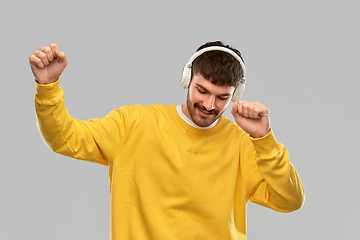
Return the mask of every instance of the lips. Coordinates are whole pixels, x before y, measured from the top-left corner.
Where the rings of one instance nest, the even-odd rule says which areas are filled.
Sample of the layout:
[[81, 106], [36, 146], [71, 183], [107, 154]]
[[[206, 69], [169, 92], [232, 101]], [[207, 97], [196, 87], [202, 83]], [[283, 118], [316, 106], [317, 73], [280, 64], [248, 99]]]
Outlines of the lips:
[[202, 108], [199, 106], [194, 106], [199, 110], [199, 114], [204, 117], [209, 117], [217, 113], [215, 112], [217, 111], [211, 110], [212, 111], [207, 111]]
[[203, 109], [198, 108], [199, 111], [201, 115], [207, 117], [211, 115], [213, 114], [206, 111], [201, 110]]

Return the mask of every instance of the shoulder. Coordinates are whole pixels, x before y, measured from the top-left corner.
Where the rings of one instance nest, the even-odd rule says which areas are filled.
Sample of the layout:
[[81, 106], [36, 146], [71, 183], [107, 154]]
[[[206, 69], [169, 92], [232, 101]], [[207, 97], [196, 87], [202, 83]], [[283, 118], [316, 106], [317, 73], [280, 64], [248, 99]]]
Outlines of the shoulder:
[[151, 105], [127, 105], [122, 107], [117, 110], [122, 112], [137, 113], [146, 113], [150, 114], [162, 112], [167, 112], [171, 111], [172, 108], [175, 108], [175, 106], [173, 105], [153, 104], [149, 104]]
[[219, 123], [221, 124], [221, 129], [225, 131], [228, 131], [237, 135], [241, 135], [246, 134], [244, 130], [236, 123], [228, 119], [224, 116], [222, 116]]
[[241, 141], [241, 139], [245, 137], [246, 139], [247, 134], [239, 125], [228, 119], [224, 116], [221, 116], [221, 117], [217, 125], [211, 129], [212, 132], [217, 139], [221, 142], [223, 142], [229, 144], [233, 144], [238, 145]]
[[149, 105], [126, 105], [112, 111], [120, 115], [122, 118], [129, 119], [145, 119], [150, 120], [155, 117], [158, 116], [164, 115], [166, 116], [171, 114], [175, 108], [175, 104], [171, 105], [153, 104]]

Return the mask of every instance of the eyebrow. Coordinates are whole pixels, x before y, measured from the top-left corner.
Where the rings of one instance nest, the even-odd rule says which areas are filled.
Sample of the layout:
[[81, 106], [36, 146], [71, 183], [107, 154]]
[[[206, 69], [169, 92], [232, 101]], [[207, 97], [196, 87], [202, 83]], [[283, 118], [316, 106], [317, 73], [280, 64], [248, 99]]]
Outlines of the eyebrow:
[[[205, 87], [200, 84], [196, 83], [195, 84], [195, 85], [203, 89], [204, 91], [209, 92]], [[227, 94], [221, 94], [217, 96], [231, 96], [231, 94], [229, 93], [225, 93]]]

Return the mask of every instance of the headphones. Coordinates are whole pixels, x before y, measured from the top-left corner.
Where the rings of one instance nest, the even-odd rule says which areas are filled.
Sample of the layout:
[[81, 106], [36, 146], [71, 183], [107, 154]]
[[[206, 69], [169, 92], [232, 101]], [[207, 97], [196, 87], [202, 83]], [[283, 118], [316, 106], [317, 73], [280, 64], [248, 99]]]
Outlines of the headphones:
[[180, 82], [180, 86], [181, 86], [185, 89], [189, 88], [190, 83], [191, 79], [191, 72], [192, 64], [194, 60], [205, 52], [211, 51], [215, 51], [216, 50], [226, 52], [232, 55], [240, 64], [242, 69], [243, 75], [243, 76], [238, 86], [235, 90], [231, 100], [234, 102], [239, 101], [245, 89], [246, 75], [246, 69], [244, 64], [241, 58], [235, 52], [228, 48], [219, 46], [211, 46], [202, 49], [193, 54], [185, 66], [183, 70], [183, 74], [181, 79]]

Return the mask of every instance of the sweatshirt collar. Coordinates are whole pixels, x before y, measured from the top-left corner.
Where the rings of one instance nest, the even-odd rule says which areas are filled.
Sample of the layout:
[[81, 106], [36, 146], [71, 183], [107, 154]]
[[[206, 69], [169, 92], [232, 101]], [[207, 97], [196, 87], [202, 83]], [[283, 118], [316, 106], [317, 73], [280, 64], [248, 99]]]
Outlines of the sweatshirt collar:
[[202, 128], [199, 129], [199, 126], [193, 126], [185, 121], [180, 115], [177, 110], [177, 105], [180, 105], [178, 104], [173, 104], [170, 109], [171, 109], [171, 112], [174, 119], [177, 123], [179, 127], [180, 127], [186, 131], [197, 135], [211, 135], [219, 131], [224, 127], [225, 121], [225, 117], [223, 116], [220, 117], [217, 122], [213, 127], [204, 129]]

